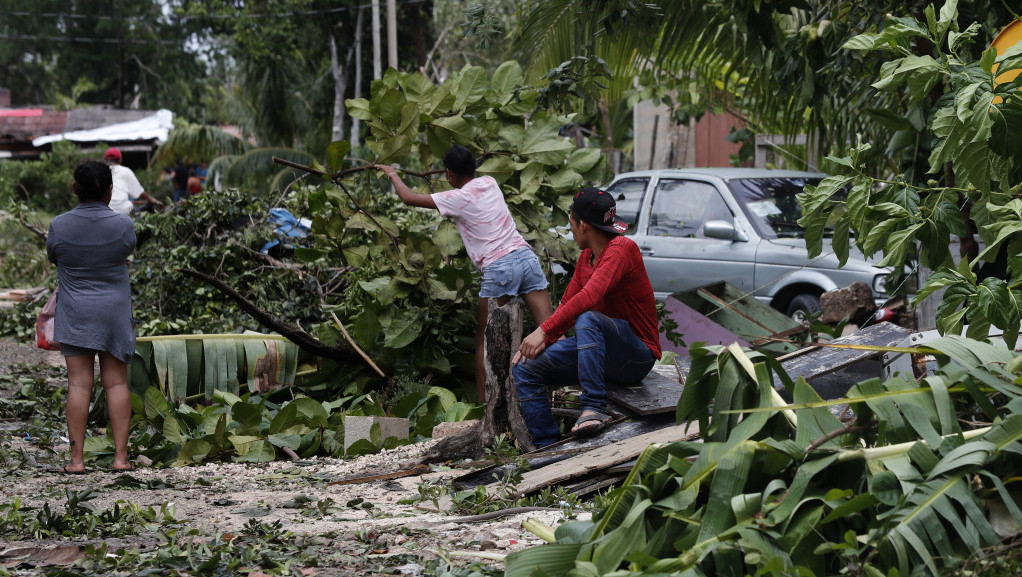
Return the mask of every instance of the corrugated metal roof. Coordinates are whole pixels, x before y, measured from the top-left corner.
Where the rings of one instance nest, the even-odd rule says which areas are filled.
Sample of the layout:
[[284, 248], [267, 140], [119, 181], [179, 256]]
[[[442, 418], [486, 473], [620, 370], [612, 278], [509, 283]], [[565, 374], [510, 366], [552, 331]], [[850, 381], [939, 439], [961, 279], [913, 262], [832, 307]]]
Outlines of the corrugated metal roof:
[[76, 109], [69, 111], [56, 110], [50, 106], [35, 106], [28, 108], [0, 108], [0, 140], [9, 142], [16, 141], [29, 141], [42, 136], [82, 130], [89, 130], [143, 119], [155, 115], [158, 111], [142, 110], [123, 110], [100, 106]]
[[125, 110], [97, 106], [87, 108], [73, 109], [67, 113], [67, 121], [62, 132], [68, 132], [82, 130], [88, 130], [111, 125], [138, 120], [154, 115], [157, 111], [147, 110]]

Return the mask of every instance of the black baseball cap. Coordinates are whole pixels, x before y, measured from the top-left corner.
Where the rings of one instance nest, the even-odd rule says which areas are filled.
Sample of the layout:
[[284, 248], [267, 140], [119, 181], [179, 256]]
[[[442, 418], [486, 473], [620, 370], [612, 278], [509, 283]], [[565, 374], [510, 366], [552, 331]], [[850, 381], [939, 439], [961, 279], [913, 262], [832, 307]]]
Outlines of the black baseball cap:
[[616, 203], [612, 195], [594, 187], [583, 187], [575, 196], [571, 208], [580, 220], [609, 233], [618, 235], [626, 232], [628, 224], [616, 215]]

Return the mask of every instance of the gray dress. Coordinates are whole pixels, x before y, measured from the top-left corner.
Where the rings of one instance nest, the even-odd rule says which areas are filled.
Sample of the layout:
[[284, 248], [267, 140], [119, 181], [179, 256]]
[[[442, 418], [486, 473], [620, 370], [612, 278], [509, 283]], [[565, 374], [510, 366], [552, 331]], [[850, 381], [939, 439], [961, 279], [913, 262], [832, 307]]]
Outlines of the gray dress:
[[116, 212], [100, 202], [86, 202], [52, 219], [46, 244], [48, 259], [58, 267], [59, 286], [53, 336], [57, 342], [107, 352], [125, 362], [129, 362], [135, 349], [135, 336], [132, 317], [129, 275], [126, 260], [135, 247], [136, 239], [132, 218]]

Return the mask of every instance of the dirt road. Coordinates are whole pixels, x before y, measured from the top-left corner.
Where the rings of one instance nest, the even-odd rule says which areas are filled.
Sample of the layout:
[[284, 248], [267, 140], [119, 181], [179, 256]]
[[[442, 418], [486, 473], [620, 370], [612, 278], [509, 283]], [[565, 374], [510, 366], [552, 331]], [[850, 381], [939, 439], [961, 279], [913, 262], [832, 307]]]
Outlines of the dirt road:
[[[97, 470], [76, 477], [52, 472], [66, 460], [66, 431], [54, 431], [51, 439], [32, 437], [28, 422], [11, 418], [9, 409], [0, 414], [0, 537], [8, 542], [0, 547], [0, 575], [12, 549], [107, 544], [109, 553], [121, 548], [133, 554], [118, 553], [128, 566], [135, 554], [140, 567], [158, 567], [146, 554], [155, 555], [170, 542], [178, 549], [186, 542], [243, 543], [235, 537], [262, 534], [267, 543], [276, 538], [291, 545], [265, 554], [270, 555], [301, 549], [293, 564], [307, 575], [425, 574], [450, 560], [451, 575], [467, 574], [473, 568], [487, 574], [499, 574], [503, 564], [483, 557], [515, 551], [542, 542], [520, 526], [530, 516], [553, 526], [565, 518], [562, 511], [536, 511], [474, 523], [449, 521], [455, 516], [426, 512], [408, 502], [419, 496], [421, 487], [465, 472], [444, 468], [419, 476], [349, 485], [328, 485], [330, 481], [375, 470], [393, 468], [424, 450], [427, 442], [348, 460], [327, 458], [263, 464], [218, 463], [176, 468], [141, 467], [129, 475]], [[72, 493], [86, 499], [93, 511], [109, 513], [130, 503], [156, 514], [152, 522], [142, 513], [136, 526], [126, 529], [123, 536], [84, 537], [79, 534], [33, 536], [45, 504], [55, 512], [67, 511]], [[29, 375], [42, 375], [54, 390], [63, 384], [60, 355], [0, 339], [0, 400], [11, 398]], [[259, 563], [251, 563], [251, 575], [279, 573]], [[43, 574], [44, 569], [24, 564], [17, 574]], [[87, 554], [75, 563], [89, 565], [91, 557]], [[105, 574], [95, 565], [91, 574]], [[467, 553], [450, 556], [455, 551]]]

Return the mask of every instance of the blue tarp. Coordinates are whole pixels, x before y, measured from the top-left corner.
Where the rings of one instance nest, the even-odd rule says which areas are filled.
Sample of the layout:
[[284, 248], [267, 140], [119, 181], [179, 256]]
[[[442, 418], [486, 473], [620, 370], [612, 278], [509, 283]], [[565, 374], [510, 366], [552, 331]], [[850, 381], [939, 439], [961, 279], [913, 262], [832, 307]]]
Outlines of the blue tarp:
[[[285, 209], [281, 208], [275, 208], [270, 210], [269, 223], [278, 225], [274, 231], [277, 235], [290, 238], [306, 238], [311, 229], [312, 220], [305, 218], [298, 219]], [[280, 244], [280, 239], [275, 239], [265, 244], [262, 248], [260, 252], [265, 254], [274, 246]]]

